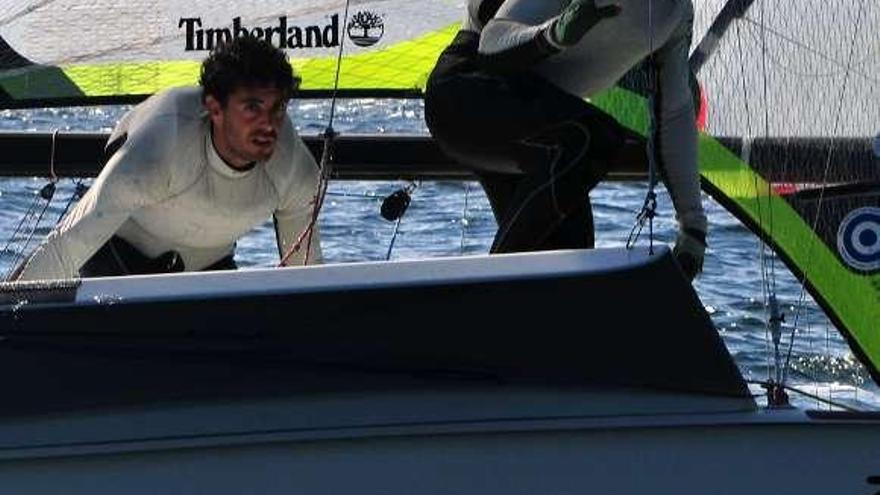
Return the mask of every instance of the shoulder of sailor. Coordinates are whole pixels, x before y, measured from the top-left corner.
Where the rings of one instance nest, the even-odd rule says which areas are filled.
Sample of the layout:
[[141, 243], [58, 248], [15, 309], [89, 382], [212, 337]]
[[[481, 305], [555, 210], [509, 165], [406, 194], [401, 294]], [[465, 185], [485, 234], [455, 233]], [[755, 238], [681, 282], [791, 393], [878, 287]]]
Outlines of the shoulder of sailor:
[[195, 88], [174, 88], [156, 94], [135, 107], [120, 120], [111, 137], [110, 141], [125, 138], [120, 150], [125, 154], [118, 165], [119, 172], [141, 176], [153, 176], [156, 181], [149, 181], [155, 186], [163, 185], [171, 191], [177, 182], [190, 183], [190, 177], [199, 173], [206, 128], [201, 102], [201, 93]]
[[461, 29], [477, 33], [480, 33], [489, 21], [493, 19], [505, 0], [469, 0], [467, 6], [464, 20]]
[[167, 150], [173, 150], [179, 142], [189, 142], [194, 133], [201, 133], [200, 127], [205, 117], [204, 107], [201, 102], [201, 92], [198, 88], [183, 87], [169, 89], [155, 94], [129, 111], [119, 122], [114, 134], [126, 133], [129, 141], [137, 139], [137, 145], [144, 141], [149, 145], [149, 151], [161, 153]]
[[476, 33], [480, 33], [484, 26], [479, 20], [478, 13], [483, 2], [488, 0], [469, 0], [466, 7], [461, 29], [467, 31]]
[[278, 141], [275, 152], [272, 157], [266, 164], [265, 170], [273, 184], [282, 196], [290, 195], [311, 194], [317, 185], [319, 174], [318, 166], [315, 158], [292, 124], [289, 118], [285, 118], [285, 122], [279, 132]]

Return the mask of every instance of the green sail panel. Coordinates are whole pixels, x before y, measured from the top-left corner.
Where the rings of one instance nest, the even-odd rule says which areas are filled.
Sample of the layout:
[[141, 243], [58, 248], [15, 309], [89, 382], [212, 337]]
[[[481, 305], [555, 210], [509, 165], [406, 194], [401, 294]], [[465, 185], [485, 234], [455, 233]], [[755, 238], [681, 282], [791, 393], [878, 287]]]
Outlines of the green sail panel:
[[[820, 214], [819, 223], [830, 224], [834, 232], [840, 232], [840, 242], [830, 243], [817, 232], [815, 215], [806, 215], [794, 207], [784, 195], [777, 194], [776, 188], [730, 150], [713, 138], [703, 136], [700, 143], [700, 164], [703, 177], [714, 197], [758, 233], [764, 237], [809, 290], [849, 342], [852, 348], [868, 368], [876, 381], [880, 382], [880, 284], [880, 269], [862, 270], [851, 265], [846, 258], [845, 237], [844, 218], [839, 220]], [[857, 212], [867, 204], [877, 205], [880, 197], [880, 185], [875, 184], [857, 196], [848, 211]], [[826, 198], [827, 203], [823, 209], [831, 210], [832, 199]], [[880, 223], [879, 214], [873, 228], [876, 232]], [[877, 259], [877, 249], [872, 256]]]
[[[700, 145], [700, 164], [706, 188], [724, 205], [771, 244], [825, 310], [878, 382], [880, 363], [880, 155], [872, 150], [872, 141], [880, 130], [880, 91], [880, 3], [837, 0], [744, 0], [723, 35], [708, 40], [713, 52], [704, 60], [698, 73], [708, 105], [708, 132], [719, 139], [703, 138]], [[711, 6], [720, 12], [728, 2]]]

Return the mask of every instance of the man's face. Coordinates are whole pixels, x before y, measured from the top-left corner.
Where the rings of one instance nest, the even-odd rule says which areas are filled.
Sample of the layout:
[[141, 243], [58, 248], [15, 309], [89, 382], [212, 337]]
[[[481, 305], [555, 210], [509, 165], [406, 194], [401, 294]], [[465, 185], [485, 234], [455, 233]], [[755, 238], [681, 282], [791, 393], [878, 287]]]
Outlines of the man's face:
[[271, 157], [276, 145], [279, 131], [286, 113], [287, 101], [280, 90], [273, 87], [242, 87], [233, 91], [229, 96], [225, 106], [211, 95], [206, 96], [205, 101], [212, 123], [214, 144], [221, 157], [234, 167], [243, 167], [254, 161], [264, 161]]

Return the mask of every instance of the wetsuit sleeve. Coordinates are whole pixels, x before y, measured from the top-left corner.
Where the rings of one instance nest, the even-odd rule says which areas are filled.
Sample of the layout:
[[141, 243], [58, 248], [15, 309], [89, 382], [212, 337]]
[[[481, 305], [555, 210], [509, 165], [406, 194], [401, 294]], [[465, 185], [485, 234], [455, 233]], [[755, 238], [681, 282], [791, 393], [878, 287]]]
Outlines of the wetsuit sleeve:
[[[537, 63], [559, 52], [560, 48], [551, 42], [549, 31], [561, 11], [559, 3], [554, 1], [529, 2], [521, 0], [507, 0], [500, 7], [494, 17], [486, 23], [481, 33], [479, 48], [480, 61], [487, 69], [499, 72], [511, 72], [527, 70]], [[536, 18], [545, 20], [534, 23]]]
[[[318, 190], [319, 178], [318, 167], [314, 158], [304, 143], [298, 136], [294, 136], [292, 163], [296, 174], [278, 209], [274, 214], [276, 237], [279, 252], [282, 257], [306, 230], [312, 219], [315, 196]], [[321, 248], [319, 227], [316, 222], [311, 235], [311, 242], [308, 249], [308, 264], [320, 264], [323, 259]], [[288, 259], [286, 265], [291, 266], [302, 265], [305, 259], [307, 250], [304, 244], [299, 250]]]
[[678, 33], [656, 52], [655, 60], [658, 82], [655, 105], [657, 153], [666, 184], [672, 198], [680, 229], [695, 229], [706, 233], [707, 221], [701, 202], [700, 182], [697, 161], [697, 134], [688, 60], [691, 27], [688, 21]]
[[[168, 144], [155, 142], [155, 136], [130, 136], [109, 160], [87, 193], [46, 238], [45, 242], [34, 252], [19, 276], [19, 280], [55, 279], [77, 277], [80, 269], [135, 211], [142, 207], [160, 201], [169, 187], [169, 178], [161, 171], [169, 168], [156, 165], [157, 151]], [[111, 140], [126, 134], [117, 130]]]
[[482, 30], [483, 23], [479, 19], [478, 12], [484, 0], [469, 0], [461, 26], [461, 30], [478, 33]]

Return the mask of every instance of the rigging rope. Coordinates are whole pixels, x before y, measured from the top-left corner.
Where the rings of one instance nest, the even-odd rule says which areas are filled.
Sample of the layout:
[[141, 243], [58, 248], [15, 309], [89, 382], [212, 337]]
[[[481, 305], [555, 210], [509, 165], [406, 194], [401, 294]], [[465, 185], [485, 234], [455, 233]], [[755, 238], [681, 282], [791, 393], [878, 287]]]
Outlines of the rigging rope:
[[390, 259], [399, 231], [399, 227], [411, 201], [411, 194], [421, 183], [411, 182], [408, 186], [397, 190], [383, 200], [381, 211], [381, 216], [387, 220], [396, 222], [385, 258], [386, 261]]
[[[312, 213], [309, 223], [305, 229], [283, 255], [277, 266], [285, 266], [291, 257], [301, 249], [302, 243], [306, 242], [306, 251], [303, 261], [303, 265], [307, 265], [310, 258], [313, 235], [318, 219], [319, 214], [325, 199], [331, 173], [332, 156], [334, 140], [339, 135], [333, 128], [336, 106], [343, 53], [345, 43], [340, 41], [338, 50], [335, 70], [334, 87], [332, 92], [330, 113], [327, 126], [323, 134], [324, 144], [319, 166], [319, 179], [316, 193], [312, 201]], [[348, 22], [350, 0], [346, 0], [342, 24], [343, 28]]]
[[462, 214], [461, 225], [460, 250], [460, 254], [464, 256], [465, 250], [465, 239], [468, 222], [467, 216], [468, 210], [468, 206], [470, 190], [470, 182], [465, 182], [464, 202]]
[[[38, 195], [35, 194], [28, 209], [10, 236], [3, 248], [2, 253], [6, 253], [10, 251], [10, 248], [25, 224], [25, 223], [29, 222], [29, 219], [35, 210], [39, 199]], [[10, 276], [15, 269], [19, 261], [20, 255], [20, 251], [12, 254], [14, 256], [7, 271], [4, 275], [4, 279], [8, 280]]]
[[399, 216], [395, 221], [395, 223], [392, 234], [391, 240], [388, 247], [385, 257], [386, 261], [390, 260], [394, 245], [399, 232], [399, 228], [403, 217]]
[[657, 183], [655, 135], [657, 127], [655, 112], [656, 76], [654, 61], [654, 49], [653, 0], [648, 0], [648, 55], [646, 59], [646, 71], [648, 130], [646, 143], [648, 163], [648, 188], [642, 208], [636, 218], [636, 222], [632, 228], [626, 242], [626, 249], [632, 249], [640, 236], [645, 224], [648, 223], [649, 237], [649, 254], [654, 255], [653, 245], [654, 239], [653, 221], [656, 215], [656, 208], [657, 204], [655, 191]]
[[[747, 84], [742, 42], [742, 35], [740, 23], [736, 21], [735, 28], [740, 66], [740, 76], [743, 102], [745, 107], [746, 125], [746, 135], [743, 140], [741, 159], [751, 169], [751, 140], [754, 135], [751, 118], [751, 109]], [[762, 301], [766, 316], [766, 321], [770, 322], [770, 315], [766, 313], [766, 308], [769, 308], [769, 299], [770, 289], [766, 262], [767, 244], [762, 237], [758, 235], [758, 244], [759, 262], [761, 269], [761, 277]], [[765, 353], [768, 382], [772, 380], [774, 368], [771, 363], [770, 334], [770, 324], [765, 324]], [[753, 181], [755, 197], [759, 199], [756, 203], [758, 223], [763, 225], [763, 211], [760, 199], [761, 195], [758, 178], [758, 174], [753, 174]]]
[[790, 391], [817, 401], [824, 404], [842, 409], [843, 410], [851, 412], [864, 412], [857, 408], [850, 406], [828, 399], [826, 399], [816, 394], [810, 393], [796, 387], [786, 385], [782, 385], [771, 382], [758, 381], [754, 380], [745, 380], [746, 383], [760, 386], [764, 388], [777, 387], [786, 391]]
[[[34, 196], [27, 211], [18, 224], [1, 252], [6, 253], [19, 234], [25, 224], [34, 223], [30, 227], [23, 245], [14, 254], [8, 269], [4, 275], [4, 280], [9, 280], [16, 277], [24, 262], [27, 261], [28, 249], [40, 224], [54, 197], [59, 179], [55, 171], [55, 160], [58, 131], [57, 129], [52, 132], [49, 162], [49, 171], [50, 181], [40, 189], [39, 193]], [[35, 220], [30, 220], [35, 214], [40, 198], [45, 202]]]
[[76, 179], [74, 182], [74, 190], [69, 197], [67, 202], [65, 206], [59, 215], [56, 221], [56, 224], [60, 222], [64, 217], [74, 202], [80, 200], [85, 194], [88, 190], [88, 186], [85, 185], [82, 179]]
[[[759, 262], [761, 270], [763, 305], [765, 312], [765, 334], [768, 380], [766, 385], [768, 402], [774, 406], [783, 406], [788, 404], [788, 398], [784, 391], [784, 386], [780, 348], [784, 316], [780, 311], [776, 288], [776, 275], [775, 256], [769, 255], [767, 243], [762, 237], [759, 241]], [[767, 48], [766, 5], [762, 1], [760, 15], [761, 76], [762, 80], [763, 116], [764, 138], [770, 137], [769, 101], [769, 88], [767, 68], [768, 52]], [[760, 191], [757, 174], [754, 179], [758, 218], [759, 223], [763, 224], [765, 221], [761, 198], [765, 196], [767, 203], [766, 208], [768, 237], [772, 239], [774, 235], [773, 198], [772, 183], [767, 179], [765, 195]], [[740, 31], [737, 25], [737, 33], [740, 53], [741, 75], [743, 82], [744, 100], [748, 102], [745, 80]], [[748, 133], [752, 136], [750, 109], [747, 105]], [[770, 346], [772, 342], [773, 365], [770, 364]], [[751, 167], [750, 160], [746, 162]]]
[[[50, 182], [40, 190], [39, 195], [45, 202], [24, 244], [19, 253], [21, 261], [23, 261], [29, 251], [29, 247], [33, 240], [35, 234], [40, 225], [45, 214], [51, 203], [56, 191], [56, 186], [55, 182]], [[15, 261], [18, 263], [19, 259]]]
[[[849, 52], [846, 65], [847, 69], [844, 75], [844, 80], [842, 84], [837, 103], [837, 107], [832, 135], [836, 136], [839, 129], [843, 107], [843, 103], [850, 77], [856, 42], [861, 29], [864, 11], [864, 0], [860, 0], [858, 13], [856, 19], [852, 37], [850, 41]], [[800, 292], [796, 308], [794, 322], [789, 339], [789, 344], [782, 376], [784, 382], [789, 370], [794, 340], [797, 330], [801, 312], [805, 304], [806, 290], [806, 273], [804, 269], [800, 281]], [[836, 149], [836, 140], [832, 140], [827, 156], [820, 188], [812, 230], [816, 232], [827, 186], [827, 180], [834, 153]], [[809, 266], [814, 252], [811, 245], [807, 253], [807, 262], [805, 266]]]
[[[766, 22], [765, 18], [766, 8], [766, 2], [761, 2], [761, 27], [760, 31], [761, 39], [761, 48], [762, 78], [764, 109], [764, 132], [765, 138], [769, 138], [770, 131], [769, 108], [770, 104], [768, 96], [769, 87], [767, 73], [767, 55], [766, 32]], [[767, 180], [767, 190], [769, 233], [772, 239], [774, 232], [774, 219], [771, 201], [773, 192], [771, 183]], [[770, 256], [770, 264], [769, 293], [771, 298], [776, 297], [776, 281], [775, 256]]]

